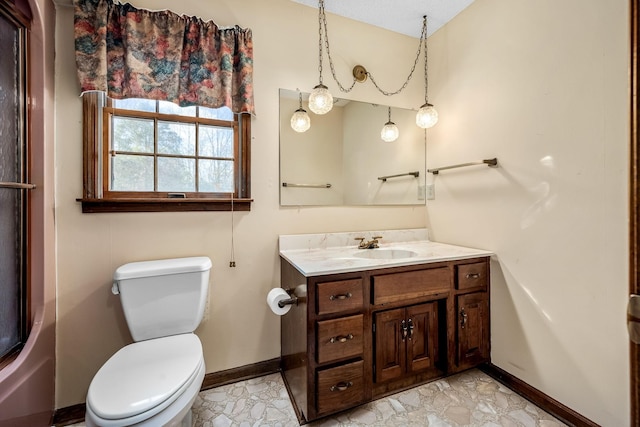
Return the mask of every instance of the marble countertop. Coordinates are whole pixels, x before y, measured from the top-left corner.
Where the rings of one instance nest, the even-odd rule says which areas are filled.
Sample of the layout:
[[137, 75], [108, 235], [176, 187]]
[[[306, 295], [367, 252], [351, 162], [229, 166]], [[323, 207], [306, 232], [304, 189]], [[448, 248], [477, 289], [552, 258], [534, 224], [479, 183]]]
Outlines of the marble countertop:
[[[413, 265], [494, 255], [491, 251], [428, 241], [428, 229], [409, 229], [407, 230], [388, 230], [348, 233], [308, 234], [304, 235], [281, 235], [279, 239], [280, 256], [288, 261], [306, 277], [384, 268]], [[362, 237], [370, 241], [374, 236], [382, 236], [378, 249], [358, 249], [358, 238]]]

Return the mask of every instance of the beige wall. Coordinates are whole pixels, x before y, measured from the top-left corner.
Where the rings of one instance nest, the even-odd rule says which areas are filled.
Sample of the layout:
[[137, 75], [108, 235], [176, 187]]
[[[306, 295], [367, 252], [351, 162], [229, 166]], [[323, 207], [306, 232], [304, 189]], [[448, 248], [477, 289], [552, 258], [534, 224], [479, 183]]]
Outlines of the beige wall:
[[628, 349], [625, 327], [625, 311], [627, 288], [627, 225], [628, 129], [627, 92], [628, 20], [627, 1], [568, 0], [564, 1], [478, 0], [454, 20], [430, 38], [430, 99], [439, 109], [440, 121], [430, 134], [428, 149], [429, 168], [498, 156], [500, 169], [474, 168], [441, 173], [435, 180], [436, 200], [428, 202], [428, 211], [435, 240], [491, 249], [497, 253], [492, 276], [492, 357], [493, 363], [603, 426], [629, 426]]
[[[254, 84], [257, 115], [253, 120], [252, 163], [252, 212], [235, 214], [236, 269], [229, 268], [231, 215], [225, 212], [100, 214], [82, 214], [76, 199], [82, 195], [81, 140], [81, 105], [74, 67], [73, 44], [73, 15], [70, 7], [58, 10], [56, 42], [56, 216], [58, 243], [58, 297], [56, 407], [64, 407], [83, 402], [92, 376], [113, 353], [130, 341], [118, 300], [110, 291], [112, 273], [118, 265], [135, 260], [202, 254], [213, 259], [210, 294], [211, 304], [209, 318], [197, 331], [203, 343], [208, 373], [275, 358], [280, 355], [279, 320], [266, 308], [265, 297], [270, 288], [279, 285], [278, 234], [420, 227], [426, 226], [426, 207], [354, 208], [279, 208], [278, 88], [309, 90], [317, 84], [317, 10], [285, 0], [202, 0], [164, 1], [137, 0], [132, 3], [139, 7], [163, 8], [216, 21], [221, 26], [238, 25], [253, 29], [255, 73]], [[402, 82], [414, 58], [416, 44], [414, 39], [331, 16], [329, 24], [337, 71], [344, 79], [350, 79], [352, 66], [359, 63], [374, 71], [379, 82]], [[370, 83], [358, 86], [348, 97], [366, 101], [408, 108], [419, 106], [423, 98], [421, 78], [416, 78], [402, 95], [389, 99], [377, 93]], [[398, 69], [379, 52], [393, 50], [403, 65]], [[324, 80], [335, 94], [339, 93], [327, 73]]]

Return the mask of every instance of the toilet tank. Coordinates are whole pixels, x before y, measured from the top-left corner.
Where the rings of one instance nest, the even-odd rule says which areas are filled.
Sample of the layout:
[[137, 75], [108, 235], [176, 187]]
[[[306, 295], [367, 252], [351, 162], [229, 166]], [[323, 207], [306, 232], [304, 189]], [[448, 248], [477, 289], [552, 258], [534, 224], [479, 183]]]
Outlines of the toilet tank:
[[209, 275], [212, 264], [208, 257], [189, 257], [128, 263], [115, 270], [113, 292], [120, 295], [121, 302], [130, 333], [135, 341], [139, 341], [173, 335], [193, 332], [198, 326], [202, 319], [207, 300]]

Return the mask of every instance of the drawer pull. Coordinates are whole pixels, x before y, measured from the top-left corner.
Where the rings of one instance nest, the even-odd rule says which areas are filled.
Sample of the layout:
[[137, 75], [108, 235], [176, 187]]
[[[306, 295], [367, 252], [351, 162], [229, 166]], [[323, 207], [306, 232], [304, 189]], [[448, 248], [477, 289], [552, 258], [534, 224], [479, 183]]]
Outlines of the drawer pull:
[[348, 293], [344, 294], [332, 295], [328, 298], [331, 300], [344, 300], [352, 297], [352, 295], [351, 293]]
[[466, 278], [469, 279], [476, 279], [480, 278], [480, 274], [476, 273], [468, 273], [470, 274], [466, 274]]
[[462, 308], [460, 313], [461, 317], [461, 328], [464, 329], [466, 325], [468, 317], [467, 313], [465, 312], [464, 308]]
[[330, 338], [330, 343], [343, 343], [354, 338], [354, 336], [353, 334], [349, 334], [345, 336], [338, 336]]
[[402, 340], [403, 342], [406, 340], [408, 333], [407, 321], [403, 320], [402, 319], [400, 327], [401, 329], [401, 334]]
[[344, 391], [346, 390], [353, 385], [353, 383], [349, 381], [350, 382], [340, 382], [332, 386], [331, 385], [330, 391]]

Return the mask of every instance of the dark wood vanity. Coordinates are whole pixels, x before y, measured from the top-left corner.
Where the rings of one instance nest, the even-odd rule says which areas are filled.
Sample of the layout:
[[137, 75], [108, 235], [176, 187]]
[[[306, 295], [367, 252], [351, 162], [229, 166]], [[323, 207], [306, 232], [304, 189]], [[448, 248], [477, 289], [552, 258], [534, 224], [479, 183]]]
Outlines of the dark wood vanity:
[[300, 423], [305, 423], [416, 385], [464, 370], [490, 360], [489, 317], [489, 257], [474, 258], [306, 277], [285, 259], [281, 259], [282, 287], [299, 299], [281, 319], [282, 373]]

